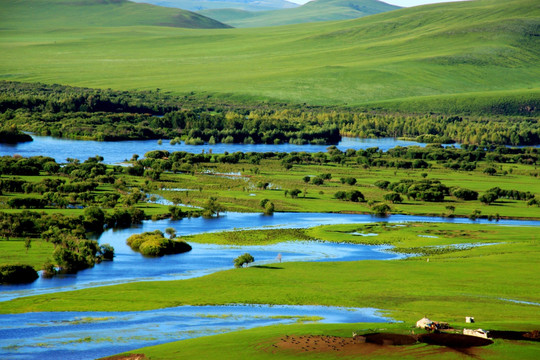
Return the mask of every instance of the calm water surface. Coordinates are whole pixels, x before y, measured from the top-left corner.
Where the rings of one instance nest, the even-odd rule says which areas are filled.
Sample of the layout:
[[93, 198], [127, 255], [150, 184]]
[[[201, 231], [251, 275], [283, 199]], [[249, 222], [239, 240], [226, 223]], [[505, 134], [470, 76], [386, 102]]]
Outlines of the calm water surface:
[[189, 306], [138, 312], [86, 312], [36, 313], [5, 315], [0, 316], [0, 359], [38, 359], [43, 360], [74, 359], [93, 359], [148, 346], [174, 341], [269, 325], [293, 323], [306, 317], [322, 317], [321, 322], [334, 323], [383, 322], [389, 321], [381, 317], [375, 309], [367, 309], [313, 306], [232, 305], [234, 306]]
[[[176, 308], [137, 312], [84, 312], [36, 313], [0, 315], [0, 359], [92, 359], [138, 348], [178, 340], [274, 324], [295, 322], [299, 317], [308, 316], [324, 317], [324, 321], [334, 323], [347, 323], [387, 321], [379, 316], [375, 309], [351, 309], [303, 306], [184, 306]], [[92, 268], [64, 278], [40, 279], [32, 284], [2, 287], [0, 298], [6, 300], [28, 295], [63, 291], [111, 284], [137, 281], [182, 279], [202, 275], [232, 267], [232, 259], [245, 252], [251, 252], [258, 264], [275, 263], [277, 254], [282, 254], [283, 261], [342, 261], [371, 259], [388, 260], [401, 257], [388, 251], [388, 247], [316, 242], [290, 242], [264, 246], [225, 246], [193, 243], [193, 250], [187, 253], [156, 258], [145, 258], [125, 245], [125, 239], [134, 233], [174, 227], [179, 235], [243, 228], [248, 224], [250, 228], [284, 227], [297, 228], [314, 226], [322, 224], [365, 223], [384, 221], [398, 223], [414, 221], [435, 222], [473, 223], [467, 219], [454, 219], [396, 215], [385, 218], [379, 218], [369, 215], [306, 213], [276, 213], [272, 216], [246, 213], [226, 213], [223, 217], [213, 219], [195, 218], [179, 220], [146, 221], [137, 227], [119, 230], [108, 230], [98, 238], [101, 243], [109, 242], [115, 247], [117, 256], [113, 262], [105, 262]], [[512, 225], [540, 226], [539, 221], [500, 220], [499, 225]], [[488, 223], [485, 219], [475, 223]]]
[[[18, 154], [25, 157], [42, 155], [51, 157], [62, 164], [68, 158], [76, 158], [82, 161], [97, 155], [103, 156], [105, 163], [110, 164], [119, 163], [131, 158], [134, 153], [142, 156], [147, 152], [153, 150], [166, 150], [170, 152], [183, 151], [193, 153], [210, 152], [217, 153], [252, 152], [326, 152], [328, 145], [295, 145], [286, 143], [277, 145], [269, 144], [231, 144], [199, 145], [187, 145], [183, 142], [175, 145], [170, 145], [169, 141], [163, 141], [162, 145], [158, 145], [157, 140], [142, 140], [107, 142], [62, 139], [44, 136], [31, 135], [35, 141], [11, 145], [13, 144], [0, 144], [0, 156]], [[414, 145], [425, 146], [425, 144], [391, 138], [370, 139], [352, 138], [344, 137], [337, 146], [340, 150], [353, 149], [366, 149], [372, 147], [378, 147], [384, 151], [399, 146], [410, 146]]]
[[[231, 268], [233, 259], [246, 252], [253, 255], [257, 264], [275, 263], [278, 253], [282, 254], [283, 261], [347, 261], [370, 260], [389, 260], [401, 257], [389, 251], [389, 247], [317, 242], [289, 242], [271, 245], [257, 246], [229, 246], [191, 243], [193, 250], [187, 253], [154, 258], [147, 258], [132, 250], [124, 243], [130, 235], [147, 231], [161, 230], [163, 233], [167, 227], [174, 227], [180, 236], [208, 232], [241, 229], [288, 228], [304, 228], [329, 224], [371, 223], [379, 221], [396, 223], [411, 222], [477, 223], [482, 224], [490, 222], [484, 219], [474, 221], [464, 218], [442, 218], [419, 216], [395, 215], [383, 218], [370, 215], [315, 213], [276, 213], [272, 216], [265, 216], [258, 213], [238, 213], [230, 212], [218, 218], [189, 218], [178, 220], [145, 221], [140, 225], [127, 229], [115, 230], [111, 229], [103, 233], [98, 239], [100, 243], [110, 243], [115, 249], [116, 258], [111, 262], [104, 262], [74, 275], [66, 275], [49, 279], [40, 278], [31, 284], [19, 285], [2, 285], [0, 293], [0, 302], [18, 297], [138, 281], [172, 280], [196, 277]], [[499, 220], [498, 225], [540, 226], [540, 221], [514, 220]]]

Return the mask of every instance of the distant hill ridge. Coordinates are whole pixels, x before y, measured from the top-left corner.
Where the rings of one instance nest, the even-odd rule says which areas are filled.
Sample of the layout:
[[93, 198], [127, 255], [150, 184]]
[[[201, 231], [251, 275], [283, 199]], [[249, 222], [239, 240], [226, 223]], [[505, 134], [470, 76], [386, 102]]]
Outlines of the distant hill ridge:
[[140, 3], [147, 3], [161, 6], [177, 8], [193, 11], [198, 11], [208, 9], [237, 9], [247, 11], [262, 11], [292, 8], [298, 7], [298, 4], [284, 0], [131, 0]]
[[375, 0], [315, 0], [296, 8], [257, 12], [238, 10], [240, 9], [212, 9], [199, 11], [199, 13], [235, 27], [260, 27], [284, 25], [313, 22], [342, 20], [353, 19], [398, 9], [399, 7]]
[[0, 13], [10, 15], [2, 17], [2, 27], [8, 29], [12, 28], [17, 29], [23, 26], [27, 28], [46, 28], [69, 27], [77, 28], [90, 27], [150, 26], [161, 26], [187, 28], [215, 29], [231, 27], [218, 21], [187, 10], [165, 8], [153, 5], [136, 3], [126, 0], [1, 0], [0, 5]]
[[[428, 5], [396, 10], [352, 20], [245, 29], [188, 30], [157, 26], [133, 26], [133, 16], [123, 19], [104, 4], [101, 14], [97, 12], [98, 6], [86, 7], [85, 23], [67, 16], [67, 6], [59, 6], [59, 1], [6, 1], [0, 1], [0, 13], [5, 14], [0, 31], [0, 79], [65, 84], [99, 88], [155, 90], [177, 94], [196, 94], [243, 101], [271, 101], [293, 104], [360, 106], [407, 111], [458, 113], [477, 111], [484, 113], [533, 113], [540, 109], [540, 8], [537, 0], [480, 0]], [[89, 25], [92, 18], [99, 24], [118, 24], [114, 29]], [[14, 3], [39, 4], [40, 8], [33, 6], [5, 6]], [[81, 9], [69, 12], [75, 17]]]

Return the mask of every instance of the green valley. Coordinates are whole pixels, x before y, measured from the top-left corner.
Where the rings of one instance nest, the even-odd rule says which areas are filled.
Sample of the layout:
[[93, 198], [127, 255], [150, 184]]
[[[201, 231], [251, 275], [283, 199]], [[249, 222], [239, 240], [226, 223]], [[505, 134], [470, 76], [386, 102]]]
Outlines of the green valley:
[[284, 0], [148, 0], [153, 4], [124, 0], [3, 0], [0, 9], [0, 358], [144, 360], [167, 359], [418, 359], [538, 359], [540, 355], [540, 237], [540, 7], [537, 0], [471, 0], [402, 8], [373, 0], [317, 0], [301, 6]]
[[9, 3], [2, 3], [2, 12], [10, 11], [12, 20], [7, 19], [0, 34], [0, 79], [67, 84], [102, 88], [152, 90], [158, 89], [176, 94], [197, 93], [203, 96], [216, 96], [226, 101], [237, 99], [255, 102], [272, 100], [298, 104], [354, 105], [394, 110], [404, 108], [410, 111], [468, 111], [510, 105], [529, 109], [534, 113], [539, 92], [538, 41], [538, 9], [534, 1], [480, 0], [403, 9], [349, 21], [251, 29], [195, 30], [155, 26], [75, 27], [61, 21], [71, 13], [61, 7], [45, 20], [35, 22], [28, 8], [9, 9]]
[[236, 9], [214, 9], [202, 10], [197, 13], [199, 13], [222, 22], [239, 28], [248, 27], [260, 27], [284, 25], [325, 21], [331, 21], [353, 19], [384, 12], [399, 9], [399, 7], [391, 5], [375, 0], [360, 0], [352, 1], [344, 0], [316, 0], [296, 8], [284, 9], [269, 11], [248, 11]]

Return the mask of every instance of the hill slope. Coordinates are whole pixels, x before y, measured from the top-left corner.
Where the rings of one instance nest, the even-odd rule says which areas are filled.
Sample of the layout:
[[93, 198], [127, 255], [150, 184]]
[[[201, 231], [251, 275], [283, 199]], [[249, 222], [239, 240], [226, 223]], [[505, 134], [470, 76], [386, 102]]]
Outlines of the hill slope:
[[291, 8], [299, 6], [298, 4], [284, 0], [133, 0], [134, 2], [147, 3], [162, 6], [178, 8], [193, 11], [197, 11], [207, 9], [226, 9], [224, 8], [239, 9], [249, 11], [261, 11]]
[[391, 5], [375, 0], [315, 0], [297, 8], [257, 12], [252, 12], [233, 9], [212, 9], [199, 11], [199, 13], [235, 27], [261, 27], [293, 24], [310, 22], [329, 21], [353, 19], [398, 9], [400, 7]]
[[2, 28], [7, 29], [32, 28], [99, 27], [107, 27], [136, 26], [141, 25], [207, 29], [212, 28], [225, 28], [229, 26], [199, 14], [184, 10], [166, 8], [145, 4], [138, 4], [125, 0], [1, 0], [0, 5], [0, 12], [2, 16]]
[[537, 0], [480, 0], [407, 8], [354, 20], [251, 29], [195, 30], [157, 27], [79, 28], [68, 32], [36, 29], [34, 23], [19, 23], [20, 30], [0, 30], [0, 79], [65, 84], [92, 87], [147, 90], [158, 88], [180, 94], [193, 91], [252, 101], [272, 99], [293, 103], [395, 106], [412, 109], [416, 106], [431, 111], [442, 103], [455, 110], [466, 104], [474, 108], [506, 103], [521, 99], [540, 98], [540, 11]]

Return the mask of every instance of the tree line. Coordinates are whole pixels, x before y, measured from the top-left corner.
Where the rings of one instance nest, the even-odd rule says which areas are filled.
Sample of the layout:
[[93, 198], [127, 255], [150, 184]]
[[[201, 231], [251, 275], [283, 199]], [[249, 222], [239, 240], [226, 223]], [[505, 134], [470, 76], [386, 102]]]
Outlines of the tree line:
[[368, 138], [391, 137], [406, 137], [421, 142], [446, 144], [455, 142], [485, 146], [498, 145], [533, 145], [540, 144], [539, 120], [533, 116], [457, 116], [453, 114], [411, 114], [372, 112], [341, 107], [323, 107], [274, 103], [228, 103], [212, 97], [189, 94], [182, 96], [176, 96], [156, 91], [116, 91], [109, 89], [93, 89], [54, 85], [22, 83], [2, 81], [0, 85], [0, 121], [8, 126], [17, 125], [21, 130], [60, 137], [109, 141], [136, 139], [170, 139], [173, 144], [181, 140], [189, 144], [220, 143], [274, 144], [287, 142], [298, 144], [335, 144], [344, 136]]

